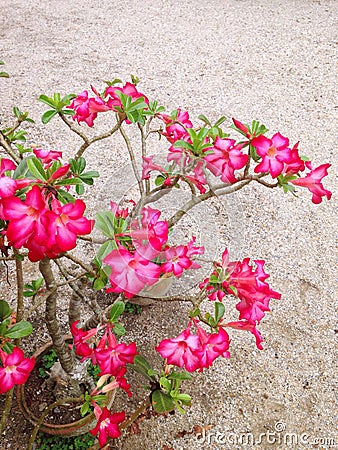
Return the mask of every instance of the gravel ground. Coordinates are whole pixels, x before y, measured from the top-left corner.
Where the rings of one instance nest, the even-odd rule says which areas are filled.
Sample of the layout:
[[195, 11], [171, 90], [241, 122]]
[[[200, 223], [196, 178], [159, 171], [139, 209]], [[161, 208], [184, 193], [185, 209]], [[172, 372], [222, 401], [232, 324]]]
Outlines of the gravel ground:
[[[313, 206], [308, 190], [299, 192], [299, 199], [257, 187], [241, 191], [229, 201], [208, 206], [209, 210], [222, 206], [216, 222], [208, 221], [197, 229], [217, 252], [220, 244], [228, 244], [235, 258], [266, 259], [273, 287], [284, 294], [281, 301], [272, 301], [272, 311], [261, 324], [265, 351], [257, 351], [251, 337], [245, 334], [233, 335], [231, 360], [218, 360], [205, 376], [195, 376], [193, 385], [187, 386], [193, 398], [193, 405], [186, 414], [146, 420], [141, 425], [142, 433], [124, 437], [117, 446], [120, 450], [265, 449], [285, 449], [332, 448], [338, 445], [336, 392], [337, 384], [337, 343], [337, 233], [336, 96], [337, 2], [328, 0], [222, 0], [176, 2], [172, 0], [144, 1], [65, 1], [1, 0], [0, 58], [6, 62], [5, 69], [12, 77], [0, 83], [0, 121], [4, 124], [14, 104], [29, 112], [37, 120], [45, 109], [36, 100], [40, 94], [79, 92], [93, 84], [99, 88], [103, 86], [102, 80], [118, 78], [128, 80], [131, 73], [141, 78], [140, 90], [170, 108], [188, 108], [193, 118], [202, 112], [215, 121], [220, 115], [233, 116], [245, 122], [255, 118], [266, 124], [272, 133], [279, 131], [293, 142], [300, 141], [301, 153], [310, 157], [315, 166], [331, 161], [330, 175], [325, 180], [325, 187], [333, 192], [332, 201]], [[148, 309], [134, 329], [146, 354], [161, 338], [180, 331], [185, 324], [184, 307], [168, 309], [165, 324], [156, 321], [162, 308], [155, 306]], [[95, 208], [122, 193], [129, 175], [120, 176], [127, 160], [123, 151], [115, 147], [117, 158], [113, 161], [102, 156], [105, 147], [96, 145], [88, 155], [89, 165], [101, 158], [102, 180], [98, 183]], [[56, 121], [45, 128], [38, 123], [34, 137], [42, 147], [70, 152], [78, 143], [75, 137], [68, 138]], [[192, 432], [194, 424], [208, 429], [201, 440]], [[116, 173], [114, 188], [108, 180], [110, 173]], [[7, 435], [6, 448], [17, 448]]]

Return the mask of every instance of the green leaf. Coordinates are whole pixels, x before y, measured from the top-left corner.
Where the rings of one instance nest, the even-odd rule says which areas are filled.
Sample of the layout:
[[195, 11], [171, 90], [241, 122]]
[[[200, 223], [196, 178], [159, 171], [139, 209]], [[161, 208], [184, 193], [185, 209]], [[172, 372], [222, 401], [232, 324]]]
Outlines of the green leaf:
[[155, 185], [157, 186], [159, 186], [163, 185], [164, 181], [165, 181], [165, 177], [161, 176], [163, 175], [158, 175], [155, 180]]
[[152, 394], [151, 398], [152, 400], [152, 405], [154, 409], [157, 413], [163, 414], [164, 413], [169, 412], [175, 409], [175, 404], [171, 397], [159, 390], [155, 390]]
[[215, 302], [215, 315], [216, 323], [218, 323], [221, 319], [223, 316], [225, 312], [225, 308], [223, 304], [224, 303], [219, 302]]
[[211, 127], [212, 126], [210, 122], [205, 115], [202, 114], [198, 116], [198, 119], [202, 120], [205, 124]]
[[114, 334], [118, 336], [121, 336], [125, 335], [126, 331], [126, 330], [121, 324], [117, 323], [115, 323], [114, 326], [113, 330]]
[[27, 156], [29, 157], [25, 158], [21, 161], [20, 162], [17, 167], [14, 171], [13, 175], [13, 179], [16, 180], [20, 178], [34, 178], [33, 174], [30, 171], [27, 163], [28, 159], [32, 158], [34, 156]]
[[156, 380], [155, 379], [155, 375], [157, 374], [152, 375], [149, 371], [152, 371], [151, 367], [149, 363], [144, 357], [140, 355], [136, 355], [134, 359], [134, 360], [133, 364], [128, 364], [128, 367], [139, 373], [148, 379], [152, 381]]
[[33, 157], [27, 159], [27, 164], [30, 171], [33, 175], [35, 177], [40, 180], [44, 180], [47, 181], [47, 176], [43, 168], [41, 161], [35, 157]]
[[67, 192], [61, 189], [58, 189], [57, 193], [58, 195], [58, 199], [61, 203], [65, 204], [70, 203], [75, 203], [75, 200], [74, 196], [73, 196]]
[[40, 94], [39, 101], [40, 101], [44, 103], [50, 107], [54, 109], [56, 108], [56, 105], [52, 98], [51, 98], [44, 94], [42, 94], [41, 96]]
[[94, 280], [93, 286], [95, 290], [99, 290], [103, 289], [106, 285], [108, 281], [108, 277], [107, 276], [103, 270], [100, 271], [100, 276]]
[[42, 116], [41, 120], [43, 124], [47, 124], [57, 113], [57, 111], [55, 110], [47, 110]]
[[0, 300], [0, 322], [1, 322], [5, 319], [10, 316], [13, 310], [11, 309], [10, 308], [8, 303], [4, 300]]
[[78, 178], [69, 178], [62, 180], [55, 183], [55, 186], [60, 186], [77, 185], [81, 185], [82, 183], [82, 181]]
[[183, 148], [194, 151], [194, 147], [190, 144], [187, 142], [183, 140], [178, 140], [173, 144], [174, 148]]
[[110, 311], [110, 321], [112, 322], [116, 322], [116, 321], [120, 315], [124, 312], [125, 308], [125, 306], [124, 302], [120, 301], [116, 301], [113, 305]]
[[116, 246], [115, 241], [109, 240], [102, 244], [101, 246], [97, 252], [96, 255], [96, 256], [101, 266], [103, 262], [103, 260], [110, 252], [116, 248]]
[[0, 77], [7, 78], [9, 78], [9, 74], [6, 72], [0, 72]]
[[184, 380], [188, 380], [192, 379], [192, 377], [188, 372], [184, 371], [180, 372], [171, 372], [169, 376], [168, 375], [168, 379], [179, 380], [183, 381]]
[[165, 377], [161, 377], [159, 381], [160, 381], [160, 384], [162, 388], [163, 388], [168, 392], [166, 393], [170, 393], [171, 389], [171, 384], [169, 380]]
[[95, 227], [101, 231], [106, 237], [110, 238], [114, 238], [115, 234], [115, 217], [113, 213], [109, 211], [105, 211], [103, 212], [99, 212], [96, 214], [96, 218]]
[[214, 125], [214, 127], [218, 127], [227, 119], [225, 118], [227, 117], [223, 116], [219, 118]]
[[82, 405], [80, 410], [81, 416], [85, 416], [88, 413], [89, 409], [89, 405], [87, 402]]
[[5, 334], [6, 337], [14, 339], [19, 338], [21, 338], [30, 334], [33, 330], [33, 328], [30, 322], [25, 321], [21, 321], [12, 326]]

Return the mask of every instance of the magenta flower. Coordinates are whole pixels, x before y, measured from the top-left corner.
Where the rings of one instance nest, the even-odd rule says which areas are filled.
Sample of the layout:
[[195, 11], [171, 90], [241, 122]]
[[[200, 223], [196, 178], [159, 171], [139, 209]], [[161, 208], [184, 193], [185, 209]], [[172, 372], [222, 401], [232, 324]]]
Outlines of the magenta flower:
[[164, 175], [168, 175], [167, 171], [162, 167], [153, 162], [154, 155], [149, 157], [143, 157], [142, 170], [142, 179], [150, 179], [150, 173], [155, 170], [160, 172], [160, 173]]
[[258, 349], [263, 350], [262, 344], [263, 340], [262, 336], [261, 335], [257, 329], [255, 324], [249, 322], [245, 320], [244, 321], [230, 322], [223, 325], [224, 326], [226, 326], [240, 330], [243, 330], [251, 332], [255, 337], [256, 341], [256, 345]]
[[279, 133], [277, 133], [269, 139], [262, 135], [255, 138], [251, 141], [251, 145], [256, 149], [258, 155], [262, 157], [262, 161], [256, 166], [254, 170], [256, 173], [269, 172], [274, 179], [283, 172], [284, 167], [284, 163], [288, 164], [292, 163], [292, 154], [289, 145], [289, 139], [283, 136]]
[[297, 186], [305, 187], [309, 189], [312, 194], [312, 201], [314, 204], [318, 204], [322, 202], [322, 197], [326, 196], [329, 201], [333, 193], [325, 189], [322, 183], [322, 178], [328, 175], [327, 169], [332, 165], [330, 164], [324, 164], [312, 170], [304, 177], [299, 178], [294, 180], [290, 180], [291, 183]]
[[283, 174], [287, 175], [292, 175], [296, 174], [305, 170], [305, 165], [304, 161], [300, 158], [298, 150], [298, 143], [299, 145], [298, 141], [291, 150], [290, 153], [291, 157], [290, 158], [290, 162], [284, 165]]
[[35, 148], [34, 147], [33, 152], [37, 158], [41, 160], [43, 164], [47, 164], [47, 165], [53, 161], [58, 160], [62, 157], [62, 152], [60, 151], [51, 151], [40, 149]]
[[3, 175], [7, 171], [11, 171], [16, 169], [16, 165], [10, 160], [6, 158], [2, 158], [1, 160], [0, 169], [0, 199], [3, 198], [13, 196], [18, 188], [17, 183], [18, 182], [10, 177]]
[[138, 354], [135, 342], [129, 344], [119, 343], [104, 349], [98, 348], [95, 351], [95, 355], [97, 363], [101, 369], [100, 376], [107, 374], [110, 375], [116, 375], [122, 367], [125, 367], [127, 363], [132, 364], [136, 355]]
[[230, 340], [227, 332], [221, 327], [219, 328], [218, 333], [208, 334], [204, 329], [200, 327], [195, 323], [200, 341], [201, 346], [196, 352], [200, 360], [200, 372], [205, 368], [209, 368], [212, 364], [215, 359], [221, 356], [228, 358], [230, 357], [230, 353], [228, 351]]
[[78, 356], [82, 356], [84, 360], [90, 357], [93, 352], [93, 348], [86, 342], [97, 334], [97, 328], [92, 329], [88, 331], [84, 331], [80, 328], [77, 327], [79, 320], [76, 321], [71, 324], [71, 333], [73, 337], [74, 347], [75, 345], [75, 351]]
[[[71, 117], [79, 123], [85, 121], [88, 126], [92, 127], [97, 116], [97, 113], [107, 111], [111, 109], [100, 97], [90, 98], [88, 96], [88, 91], [85, 90], [74, 99], [71, 103], [69, 107], [75, 111], [75, 114]], [[94, 89], [94, 93], [96, 93]]]
[[184, 367], [188, 372], [192, 372], [200, 368], [200, 359], [196, 352], [200, 347], [200, 338], [196, 335], [192, 335], [190, 331], [191, 325], [190, 322], [188, 326], [179, 336], [175, 338], [162, 340], [156, 348], [162, 357], [167, 359], [167, 364], [172, 364], [179, 367]]
[[127, 298], [131, 298], [142, 290], [146, 285], [150, 286], [157, 282], [161, 273], [161, 269], [162, 268], [145, 257], [147, 249], [144, 249], [144, 256], [139, 252], [143, 252], [142, 248], [138, 251], [131, 253], [120, 245], [119, 248], [108, 254], [104, 259], [105, 264], [111, 267], [112, 271], [109, 277], [112, 288], [107, 289], [107, 292], [123, 292]]
[[[172, 273], [178, 278], [180, 278], [184, 270], [190, 269], [194, 262], [187, 256], [188, 247], [181, 245], [174, 247], [170, 247], [163, 252], [164, 257], [166, 261], [162, 266], [161, 265], [163, 273]], [[199, 266], [194, 268], [199, 268]]]
[[127, 82], [122, 88], [115, 86], [109, 86], [106, 90], [106, 95], [110, 97], [107, 101], [107, 104], [113, 111], [115, 106], [122, 108], [122, 104], [120, 99], [116, 92], [121, 92], [126, 95], [131, 97], [133, 102], [134, 101], [142, 97], [145, 103], [149, 104], [148, 98], [137, 90], [135, 85], [129, 82]]
[[[159, 210], [153, 209], [150, 207], [146, 207], [142, 209], [141, 220], [141, 227], [136, 219], [132, 224], [132, 231], [129, 235], [132, 237], [134, 245], [141, 254], [141, 247], [149, 245], [153, 251], [153, 255], [148, 259], [151, 259], [162, 250], [163, 245], [168, 241], [168, 222], [159, 220], [161, 213]], [[147, 249], [147, 254], [149, 254], [149, 249]]]
[[237, 181], [234, 171], [243, 168], [246, 164], [248, 160], [248, 155], [242, 153], [242, 145], [240, 144], [235, 145], [235, 141], [231, 139], [222, 139], [217, 136], [213, 147], [207, 148], [204, 151], [213, 151], [213, 153], [205, 155], [205, 159], [207, 162], [207, 168], [217, 177], [221, 177], [221, 180], [226, 183], [233, 183]]
[[0, 394], [4, 393], [11, 389], [17, 384], [24, 384], [27, 380], [30, 374], [33, 369], [35, 362], [34, 358], [25, 358], [22, 350], [15, 346], [11, 354], [6, 353], [0, 349], [0, 359], [2, 363], [3, 367], [0, 367]]
[[83, 217], [86, 206], [82, 200], [77, 199], [74, 203], [70, 203], [62, 205], [56, 199], [53, 203], [53, 211], [48, 211], [45, 225], [48, 230], [48, 237], [46, 241], [47, 255], [52, 258], [58, 255], [59, 253], [73, 249], [76, 245], [77, 236], [88, 234], [93, 230], [94, 221]]
[[48, 237], [48, 233], [43, 223], [44, 216], [47, 212], [48, 205], [46, 203], [41, 189], [37, 186], [33, 186], [31, 190], [27, 193], [25, 201], [20, 200], [18, 197], [9, 197], [2, 200], [1, 218], [9, 221], [9, 222], [6, 232], [5, 232], [10, 245], [16, 248], [26, 247], [30, 237], [34, 236], [37, 244], [44, 244]]
[[166, 123], [166, 131], [162, 133], [167, 139], [172, 144], [178, 140], [190, 137], [186, 130], [187, 128], [191, 128], [194, 126], [190, 120], [188, 111], [183, 112], [179, 108], [176, 120], [174, 120], [169, 116], [162, 114], [157, 116], [161, 119]]
[[98, 436], [99, 443], [101, 447], [105, 446], [108, 437], [112, 438], [116, 438], [120, 437], [121, 433], [119, 429], [118, 424], [125, 420], [125, 413], [124, 411], [117, 413], [112, 414], [105, 406], [98, 418], [98, 422], [95, 428], [89, 431], [93, 436]]

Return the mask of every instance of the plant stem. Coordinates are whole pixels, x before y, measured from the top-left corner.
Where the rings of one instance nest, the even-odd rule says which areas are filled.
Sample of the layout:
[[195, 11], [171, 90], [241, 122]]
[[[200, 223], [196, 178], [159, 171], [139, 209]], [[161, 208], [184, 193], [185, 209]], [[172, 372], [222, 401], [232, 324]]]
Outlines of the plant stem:
[[0, 426], [0, 437], [1, 435], [5, 429], [9, 415], [11, 410], [12, 402], [13, 398], [14, 388], [11, 388], [6, 394], [6, 398], [5, 403], [4, 410], [1, 417]]
[[18, 164], [19, 164], [21, 160], [19, 156], [15, 153], [10, 144], [0, 129], [0, 146], [2, 146], [8, 155]]
[[131, 145], [131, 143], [125, 131], [121, 125], [119, 129], [119, 130], [126, 144], [128, 150], [133, 172], [138, 184], [141, 197], [142, 199], [144, 196], [144, 187], [140, 176], [138, 170], [135, 159], [135, 155]]
[[40, 417], [33, 431], [28, 444], [27, 450], [32, 450], [33, 448], [34, 442], [35, 440], [40, 427], [43, 422], [44, 419], [51, 410], [58, 406], [68, 403], [78, 403], [83, 402], [83, 398], [81, 397], [75, 397], [73, 398], [64, 398], [66, 399], [59, 400], [48, 406]]
[[57, 289], [49, 258], [40, 261], [39, 266], [40, 271], [45, 281], [47, 288], [50, 292], [46, 299], [45, 319], [48, 331], [52, 339], [54, 348], [56, 352], [62, 367], [67, 374], [69, 374], [73, 371], [74, 365], [74, 358], [68, 348], [63, 338], [59, 322], [58, 322], [56, 313], [57, 305]]

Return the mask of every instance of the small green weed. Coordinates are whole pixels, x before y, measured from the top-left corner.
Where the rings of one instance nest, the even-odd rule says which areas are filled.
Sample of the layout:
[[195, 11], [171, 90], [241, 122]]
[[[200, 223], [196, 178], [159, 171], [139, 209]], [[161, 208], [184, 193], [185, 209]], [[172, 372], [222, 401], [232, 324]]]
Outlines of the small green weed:
[[125, 305], [125, 309], [124, 311], [125, 313], [134, 314], [138, 315], [142, 313], [142, 307], [139, 305], [128, 302], [126, 302]]
[[39, 367], [39, 374], [41, 378], [45, 378], [48, 376], [48, 372], [47, 372], [54, 364], [57, 360], [58, 358], [56, 353], [54, 349], [51, 349], [49, 352], [42, 357], [42, 361], [43, 367]]
[[63, 438], [59, 436], [51, 436], [43, 433], [39, 433], [36, 442], [38, 450], [86, 450], [95, 443], [95, 438], [88, 433], [81, 436]]

